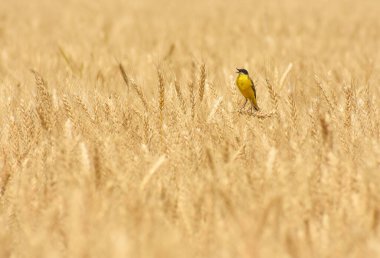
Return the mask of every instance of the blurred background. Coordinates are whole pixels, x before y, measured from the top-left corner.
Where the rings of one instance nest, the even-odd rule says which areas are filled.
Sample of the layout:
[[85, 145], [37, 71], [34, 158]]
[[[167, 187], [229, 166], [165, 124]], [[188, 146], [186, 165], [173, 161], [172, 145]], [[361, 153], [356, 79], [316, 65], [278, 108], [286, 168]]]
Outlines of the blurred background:
[[0, 2], [0, 42], [1, 46], [0, 71], [3, 79], [15, 77], [20, 79], [25, 69], [36, 68], [43, 69], [56, 68], [60, 71], [68, 68], [62, 57], [62, 50], [81, 68], [88, 71], [94, 78], [101, 68], [106, 81], [115, 75], [103, 67], [109, 65], [108, 70], [115, 66], [115, 59], [122, 61], [137, 78], [145, 80], [158, 63], [166, 62], [178, 73], [193, 62], [205, 62], [213, 74], [213, 78], [220, 78], [226, 74], [233, 73], [236, 66], [249, 68], [260, 74], [268, 64], [285, 68], [291, 62], [295, 64], [295, 70], [307, 66], [316, 70], [355, 69], [379, 58], [378, 50], [380, 27], [378, 16], [380, 5], [376, 0], [303, 1], [299, 0], [239, 1], [172, 1], [168, 0], [154, 1], [102, 1], [49, 1], [45, 0], [33, 1], [14, 0]]

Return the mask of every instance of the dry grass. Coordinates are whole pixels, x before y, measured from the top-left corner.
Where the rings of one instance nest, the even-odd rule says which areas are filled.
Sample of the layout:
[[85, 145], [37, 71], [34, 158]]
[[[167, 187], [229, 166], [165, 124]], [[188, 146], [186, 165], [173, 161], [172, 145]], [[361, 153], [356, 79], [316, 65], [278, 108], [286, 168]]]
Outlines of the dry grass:
[[[80, 1], [16, 0], [0, 2], [0, 257], [295, 257], [380, 257], [380, 89], [380, 19], [380, 3], [374, 0], [308, 1], [295, 0], [219, 1], [120, 1]], [[243, 100], [234, 86], [235, 67], [247, 68], [254, 78], [261, 112], [251, 114], [238, 112]]]

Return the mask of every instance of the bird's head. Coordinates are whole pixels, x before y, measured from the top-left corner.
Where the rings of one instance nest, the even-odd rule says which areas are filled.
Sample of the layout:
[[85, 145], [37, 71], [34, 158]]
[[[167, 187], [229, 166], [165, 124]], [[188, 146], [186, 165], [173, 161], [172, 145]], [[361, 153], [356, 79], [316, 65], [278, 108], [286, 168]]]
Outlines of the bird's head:
[[242, 74], [248, 75], [248, 71], [245, 69], [241, 69], [237, 68], [237, 73]]

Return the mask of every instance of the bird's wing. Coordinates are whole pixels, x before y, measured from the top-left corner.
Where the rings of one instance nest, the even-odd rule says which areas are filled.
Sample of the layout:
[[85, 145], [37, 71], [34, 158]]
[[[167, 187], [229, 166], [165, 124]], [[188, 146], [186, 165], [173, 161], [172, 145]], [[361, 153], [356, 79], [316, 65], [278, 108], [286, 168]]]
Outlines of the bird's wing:
[[254, 93], [255, 99], [256, 97], [256, 93], [255, 86], [251, 78], [250, 79], [251, 83], [251, 87]]

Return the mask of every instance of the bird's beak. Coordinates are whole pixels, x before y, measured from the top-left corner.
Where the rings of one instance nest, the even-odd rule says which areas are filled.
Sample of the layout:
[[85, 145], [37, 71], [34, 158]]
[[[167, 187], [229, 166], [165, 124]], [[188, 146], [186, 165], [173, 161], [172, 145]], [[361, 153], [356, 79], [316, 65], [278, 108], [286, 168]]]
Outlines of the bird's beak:
[[237, 71], [236, 73], [240, 73], [240, 70], [237, 68], [236, 67]]

